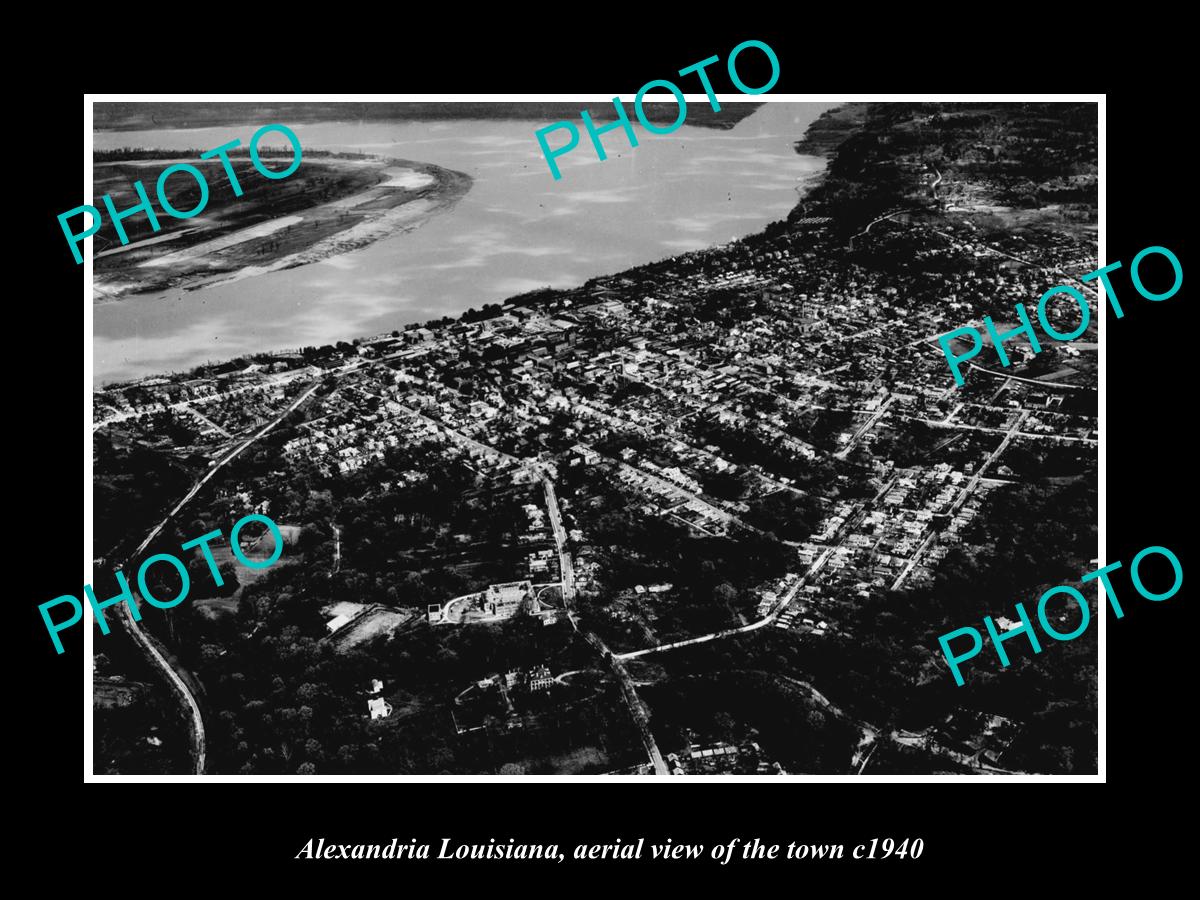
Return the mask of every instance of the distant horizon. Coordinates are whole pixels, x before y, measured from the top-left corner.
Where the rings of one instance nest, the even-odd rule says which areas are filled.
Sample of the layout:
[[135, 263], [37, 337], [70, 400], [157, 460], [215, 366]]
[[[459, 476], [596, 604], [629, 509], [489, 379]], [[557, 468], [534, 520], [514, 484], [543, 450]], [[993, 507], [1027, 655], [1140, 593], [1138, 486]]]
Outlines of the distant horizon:
[[[221, 125], [244, 125], [267, 121], [304, 122], [405, 122], [527, 119], [542, 124], [558, 119], [578, 119], [581, 109], [586, 109], [594, 120], [607, 122], [617, 119], [612, 101], [515, 101], [495, 100], [364, 101], [245, 103], [221, 101], [163, 102], [141, 101], [96, 102], [93, 106], [93, 131], [100, 132], [144, 131], [148, 127], [171, 129], [203, 128]], [[707, 103], [688, 103], [687, 125], [730, 129], [763, 105], [763, 100], [733, 93], [722, 99], [722, 109], [715, 113]], [[678, 113], [675, 102], [646, 100], [642, 107], [651, 122], [673, 123]], [[620, 100], [632, 110], [633, 93]]]

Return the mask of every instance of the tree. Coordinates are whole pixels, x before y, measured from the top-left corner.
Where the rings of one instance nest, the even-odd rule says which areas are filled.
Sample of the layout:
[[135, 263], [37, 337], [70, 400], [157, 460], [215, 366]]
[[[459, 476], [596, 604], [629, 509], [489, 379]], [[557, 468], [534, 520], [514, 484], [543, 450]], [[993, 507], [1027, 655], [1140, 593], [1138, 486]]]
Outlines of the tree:
[[734, 719], [728, 712], [720, 711], [715, 714], [713, 718], [713, 722], [716, 735], [719, 739], [727, 741], [732, 739], [735, 735], [736, 723]]
[[224, 563], [218, 567], [223, 583], [219, 591], [220, 596], [228, 597], [235, 593], [240, 585], [234, 567], [229, 563]]
[[213, 644], [205, 643], [201, 645], [201, 659], [206, 665], [210, 665], [220, 658], [222, 654], [222, 647]]
[[317, 774], [317, 768], [312, 762], [303, 762], [298, 768], [296, 774], [304, 776], [313, 775]]
[[713, 593], [714, 600], [719, 603], [724, 605], [731, 606], [736, 602], [738, 595], [736, 590], [727, 582], [722, 582], [714, 588]]
[[297, 691], [296, 696], [302, 703], [309, 703], [317, 697], [320, 689], [314, 684], [306, 682], [301, 685]]

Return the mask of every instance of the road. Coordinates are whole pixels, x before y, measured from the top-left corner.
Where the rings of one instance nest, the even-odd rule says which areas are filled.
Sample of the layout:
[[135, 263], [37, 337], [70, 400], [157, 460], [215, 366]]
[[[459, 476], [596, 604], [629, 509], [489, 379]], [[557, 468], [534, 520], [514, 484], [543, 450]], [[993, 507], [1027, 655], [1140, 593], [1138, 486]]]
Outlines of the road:
[[879, 746], [879, 742], [875, 742], [867, 754], [857, 772], [858, 775], [862, 776], [871, 757]]
[[778, 674], [777, 677], [809, 692], [813, 699], [827, 711], [854, 724], [864, 736], [859, 746], [869, 741], [873, 741], [880, 735], [880, 729], [868, 722], [856, 719], [842, 710], [819, 691], [811, 684], [787, 675]]
[[[910, 416], [910, 418], [936, 428], [959, 430], [971, 430], [992, 433], [1007, 433], [1009, 429], [970, 425], [963, 423], [955, 423], [944, 420], [934, 420], [922, 417]], [[1017, 432], [1015, 436], [1029, 439], [1074, 442], [1080, 442], [1096, 444], [1098, 440], [1090, 438], [1066, 435], [1025, 432]]]
[[209, 471], [201, 478], [131, 554], [121, 564], [122, 566], [132, 559], [140, 555], [165, 526], [199, 491], [219, 470], [239, 455], [253, 443], [269, 432], [284, 418], [292, 412], [313, 393], [317, 390], [320, 384], [314, 384], [277, 417], [255, 434], [210, 467]]
[[[190, 719], [192, 738], [192, 751], [194, 774], [204, 774], [206, 762], [206, 743], [203, 719], [197, 701], [190, 690], [171, 665], [157, 649], [134, 618], [130, 604], [122, 604], [125, 628], [150, 662], [162, 670], [172, 688], [184, 699]], [[319, 383], [313, 385], [273, 420], [211, 467], [130, 555], [114, 568], [123, 570], [130, 560], [138, 558], [168, 523], [199, 491], [219, 470], [239, 455], [252, 444], [271, 430], [317, 390]]]
[[200, 421], [228, 438], [233, 439], [234, 435], [230, 433], [219, 425], [204, 415], [198, 410], [190, 406], [185, 407], [187, 412]]
[[121, 604], [125, 613], [126, 629], [145, 655], [164, 672], [170, 685], [183, 700], [191, 721], [191, 751], [194, 774], [203, 776], [206, 764], [206, 755], [205, 732], [201, 712], [195, 697], [179, 675], [132, 618], [131, 610], [129, 604]]
[[[724, 458], [703, 448], [694, 446], [683, 438], [690, 437], [678, 427], [681, 422], [698, 412], [703, 413], [712, 407], [707, 406], [685, 414], [673, 423], [663, 423], [665, 431], [658, 431], [617, 418], [594, 408], [580, 401], [573, 406], [573, 411], [595, 418], [623, 431], [634, 431], [650, 439], [660, 438], [666, 433], [677, 449], [681, 447], [688, 452], [696, 454], [714, 462], [718, 460], [725, 464]], [[808, 493], [790, 485], [786, 484], [748, 466], [745, 468], [762, 481], [780, 489], [803, 495]], [[661, 391], [654, 383], [645, 381], [638, 381], [639, 384]]]
[[574, 597], [574, 576], [571, 558], [566, 546], [566, 533], [563, 525], [553, 484], [541, 465], [534, 464], [532, 468], [538, 475], [543, 485], [547, 507], [559, 558], [564, 606], [569, 609]]
[[434, 427], [444, 433], [451, 440], [516, 465], [528, 468], [530, 464], [526, 461], [470, 437], [447, 424], [424, 414], [391, 398], [369, 391], [360, 386], [354, 386], [353, 390], [364, 396], [375, 398], [393, 406], [409, 416]]
[[977, 365], [973, 363], [968, 363], [969, 368], [982, 372], [995, 377], [1012, 379], [1047, 389], [1082, 390], [1092, 390], [1092, 388], [1082, 386], [1035, 380], [1015, 375], [1005, 372], [998, 372]]
[[937, 194], [937, 189], [943, 179], [942, 174], [934, 166], [934, 171], [936, 175], [936, 180], [933, 181], [930, 186], [931, 194], [933, 199], [938, 199]]
[[775, 614], [769, 614], [768, 616], [747, 625], [656, 646], [614, 655], [614, 659], [625, 660], [632, 659], [651, 654], [705, 642], [755, 630], [768, 624], [775, 618]]
[[197, 414], [193, 406], [224, 400], [253, 391], [266, 390], [288, 384], [300, 377], [300, 374], [291, 376], [283, 376], [273, 381], [250, 383], [218, 393], [183, 400], [170, 404], [153, 403], [141, 408], [117, 413], [101, 421], [93, 423], [93, 432], [108, 425], [138, 418], [144, 415], [173, 410]]
[[895, 399], [894, 395], [890, 395], [857, 431], [844, 447], [833, 454], [837, 459], [845, 459], [860, 440], [885, 414]]
[[1023, 410], [1015, 421], [1002, 441], [983, 463], [972, 478], [968, 485], [963, 488], [959, 496], [949, 510], [949, 515], [953, 516], [977, 487], [987, 469], [1004, 451], [1017, 433], [1025, 420], [1030, 414], [1030, 410]]
[[518, 465], [525, 465], [523, 460], [469, 437], [461, 432], [442, 422], [388, 398], [359, 389], [361, 393], [389, 401], [395, 404], [400, 410], [417, 419], [433, 426], [446, 433], [448, 437], [457, 442]]
[[763, 536], [764, 531], [746, 522], [725, 510], [715, 506], [696, 494], [691, 492], [669, 480], [659, 477], [622, 461], [606, 455], [585, 444], [579, 444], [603, 459], [615, 465], [623, 471], [640, 478], [654, 485], [664, 492], [680, 498], [681, 502], [698, 504], [713, 518], [728, 525], [734, 525]]
[[937, 536], [936, 531], [927, 537], [917, 550], [891, 586], [891, 590], [897, 590], [915, 567], [921, 558], [935, 540]]
[[764, 617], [748, 624], [670, 643], [619, 654], [614, 657], [623, 660], [632, 659], [651, 654], [754, 631], [774, 622], [789, 605], [803, 586], [824, 567], [836, 548], [832, 546], [826, 548], [817, 558], [805, 573], [788, 590], [774, 608]]
[[534, 461], [522, 460], [468, 437], [443, 423], [401, 404], [396, 403], [401, 410], [411, 416], [439, 428], [451, 439], [504, 459], [533, 473], [541, 480], [546, 498], [547, 506], [559, 555], [564, 603], [569, 621], [573, 628], [606, 659], [621, 684], [625, 700], [641, 736], [649, 758], [657, 775], [670, 775], [669, 770], [657, 746], [649, 725], [649, 713], [642, 702], [628, 673], [599, 637], [593, 633], [581, 631], [572, 606], [575, 594], [573, 567], [565, 544], [566, 536], [552, 482], [541, 463]]
[[619, 654], [620, 659], [625, 660], [757, 630], [775, 621], [787, 608], [800, 590], [804, 586], [823, 569], [836, 550], [840, 548], [849, 534], [864, 519], [868, 508], [889, 492], [896, 482], [894, 477], [890, 482], [884, 484], [869, 503], [865, 503], [849, 516], [833, 535], [834, 543], [826, 547], [803, 574], [789, 589], [766, 616], [749, 624], [671, 643]]
[[[774, 436], [783, 440], [786, 446], [801, 448], [801, 452], [813, 451], [812, 447], [777, 429], [756, 420], [751, 420], [719, 403], [694, 402], [690, 396], [676, 397], [654, 381], [627, 376], [629, 381], [643, 386], [673, 401], [677, 399], [689, 407], [690, 411], [677, 418], [673, 423], [667, 421], [657, 422], [653, 428], [615, 417], [581, 400], [572, 407], [573, 411], [596, 418], [622, 431], [634, 431], [649, 439], [659, 439], [668, 434], [676, 450], [682, 449], [713, 461], [726, 462], [721, 456], [690, 443], [691, 436], [679, 428], [683, 421], [697, 414], [702, 415], [715, 411], [736, 419], [739, 423], [750, 427], [767, 429]], [[789, 369], [788, 374], [800, 383], [835, 388], [840, 386], [812, 375]], [[770, 477], [747, 466], [761, 481], [800, 494], [807, 493]], [[877, 326], [869, 331], [881, 330], [885, 326]], [[697, 375], [701, 371], [692, 368]]]
[[867, 234], [873, 225], [885, 220], [889, 220], [893, 217], [902, 213], [920, 211], [920, 208], [910, 208], [897, 210], [887, 213], [873, 220], [860, 232], [852, 236], [849, 240], [848, 249], [853, 250], [853, 242], [855, 238]]
[[719, 402], [707, 405], [700, 410], [701, 413], [718, 412], [724, 417], [735, 421], [744, 426], [752, 428], [765, 433], [779, 440], [783, 446], [808, 458], [815, 458], [820, 455], [812, 445], [798, 439], [787, 432], [761, 419], [751, 419]]
[[612, 653], [598, 636], [591, 632], [580, 632], [572, 606], [575, 595], [573, 567], [566, 545], [566, 536], [553, 484], [544, 466], [538, 463], [533, 463], [528, 467], [539, 476], [543, 486], [551, 524], [559, 555], [564, 605], [568, 612], [568, 618], [575, 630], [583, 635], [586, 641], [601, 653], [602, 658], [608, 661], [614, 674], [620, 682], [627, 705], [640, 732], [645, 749], [657, 775], [668, 776], [670, 772], [658, 748], [649, 724], [650, 714], [637, 692], [635, 685], [621, 661]]
[[[1008, 380], [1014, 380], [1033, 385], [1045, 389], [1080, 390], [1095, 390], [1086, 386], [1074, 385], [1034, 379], [1018, 376], [1007, 371], [997, 371], [983, 367], [968, 361], [966, 367], [984, 373], [990, 376], [1006, 380], [1001, 390], [1008, 385]], [[926, 336], [907, 343], [905, 347], [919, 346], [923, 350], [929, 350], [936, 356], [944, 356], [936, 343], [937, 336], [930, 337]], [[944, 399], [958, 390], [958, 384], [952, 384], [939, 399]], [[962, 327], [974, 327], [977, 331], [982, 324], [982, 320], [972, 320], [965, 323]]]
[[636, 691], [635, 685], [620, 659], [608, 649], [602, 640], [592, 632], [581, 632], [587, 642], [600, 652], [602, 657], [608, 662], [621, 685], [625, 699], [641, 735], [643, 744], [657, 776], [670, 776], [670, 771], [657, 746], [649, 725], [649, 713]]
[[[1077, 273], [1070, 273], [1063, 269], [1056, 267], [1034, 262], [984, 243], [983, 248], [988, 251], [1005, 257], [1021, 263], [1032, 268], [1054, 273], [1061, 276], [1067, 281], [1075, 281], [1079, 277]], [[1100, 300], [1099, 290], [1093, 284], [1080, 281], [1077, 287], [1098, 305]], [[946, 238], [954, 239], [953, 235], [937, 229], [932, 229]], [[1096, 314], [1097, 309], [1091, 311]], [[1099, 284], [1098, 280], [1095, 284]]]

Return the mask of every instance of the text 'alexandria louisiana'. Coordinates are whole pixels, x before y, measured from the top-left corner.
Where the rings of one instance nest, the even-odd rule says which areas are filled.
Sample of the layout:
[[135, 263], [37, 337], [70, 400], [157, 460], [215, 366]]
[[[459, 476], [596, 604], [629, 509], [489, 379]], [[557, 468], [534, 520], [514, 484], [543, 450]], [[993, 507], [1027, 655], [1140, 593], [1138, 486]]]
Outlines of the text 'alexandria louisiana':
[[388, 844], [327, 844], [323, 838], [309, 840], [294, 858], [301, 859], [426, 859], [457, 860], [480, 859], [546, 860], [561, 861], [565, 859], [557, 844], [519, 844], [512, 838], [499, 844], [494, 838], [483, 844], [456, 843], [450, 838], [443, 839], [435, 856], [432, 852], [432, 845], [413, 840], [402, 844], [395, 838]]

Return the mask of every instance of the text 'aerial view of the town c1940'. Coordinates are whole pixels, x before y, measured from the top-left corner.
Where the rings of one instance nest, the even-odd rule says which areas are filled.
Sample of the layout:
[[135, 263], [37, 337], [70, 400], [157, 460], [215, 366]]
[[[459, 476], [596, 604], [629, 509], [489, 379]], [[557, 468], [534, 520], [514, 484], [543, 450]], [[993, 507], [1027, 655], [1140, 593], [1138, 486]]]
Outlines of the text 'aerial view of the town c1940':
[[[318, 775], [843, 776], [1089, 774], [1097, 772], [1097, 629], [1039, 655], [1011, 640], [1007, 668], [985, 649], [955, 684], [937, 637], [990, 614], [1001, 629], [1016, 627], [1014, 605], [1085, 572], [1097, 549], [1097, 293], [1085, 285], [1092, 323], [1078, 340], [1030, 346], [1027, 334], [1006, 342], [1007, 368], [986, 345], [956, 385], [936, 337], [990, 315], [1000, 331], [1018, 326], [1014, 306], [1097, 267], [1097, 104], [984, 102], [801, 103], [765, 100], [694, 111], [673, 134], [605, 132], [605, 161], [584, 140], [550, 172], [534, 131], [589, 109], [599, 125], [615, 120], [611, 103], [94, 103], [94, 190], [125, 210], [168, 164], [187, 161], [206, 175], [212, 196], [195, 218], [129, 216], [125, 245], [108, 228], [93, 239], [93, 583], [99, 599], [117, 595], [116, 570], [128, 574], [142, 618], [108, 609], [109, 635], [92, 627], [92, 770], [96, 775]], [[131, 572], [156, 552], [181, 557], [191, 580], [187, 601], [167, 610], [147, 605]], [[265, 123], [285, 123], [304, 147], [301, 166], [285, 180], [262, 177], [245, 148]], [[257, 519], [211, 547], [218, 579], [201, 549], [180, 546], [253, 513], [277, 523], [282, 543]], [[148, 589], [161, 598], [179, 594], [180, 573], [163, 564], [147, 569]], [[200, 154], [238, 138], [229, 161], [244, 193], [234, 196], [221, 161]], [[292, 153], [277, 131], [258, 149], [277, 169]], [[1051, 325], [1073, 331], [1079, 308], [1051, 306]], [[176, 208], [196, 206], [196, 185], [172, 181]], [[648, 103], [649, 121], [675, 122], [673, 103]]]

